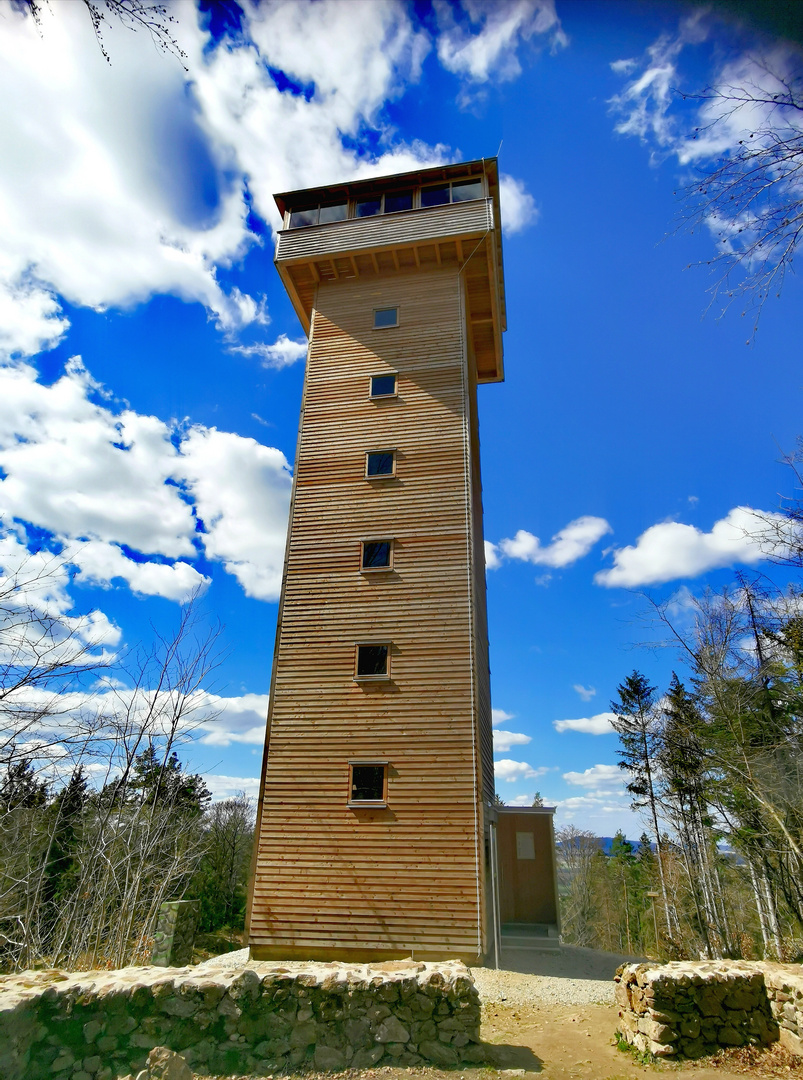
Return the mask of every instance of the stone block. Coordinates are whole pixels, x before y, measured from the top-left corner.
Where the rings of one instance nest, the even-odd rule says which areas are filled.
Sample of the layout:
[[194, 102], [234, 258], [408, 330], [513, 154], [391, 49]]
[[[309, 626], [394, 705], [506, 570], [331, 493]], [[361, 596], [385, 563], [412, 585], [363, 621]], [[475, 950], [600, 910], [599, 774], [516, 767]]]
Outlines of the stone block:
[[83, 1036], [86, 1042], [90, 1043], [94, 1042], [103, 1029], [103, 1024], [96, 1020], [92, 1020], [83, 1025]]
[[354, 1055], [350, 1064], [352, 1069], [362, 1069], [369, 1068], [378, 1063], [384, 1055], [384, 1045], [380, 1044], [375, 1045], [357, 1050]]
[[318, 1026], [315, 1021], [309, 1021], [297, 1025], [289, 1034], [289, 1041], [292, 1048], [305, 1048], [315, 1043], [317, 1038], [317, 1030]]
[[679, 1027], [680, 1034], [686, 1039], [692, 1040], [696, 1040], [700, 1034], [701, 1026], [699, 1017], [689, 1016], [681, 1020]]
[[342, 1050], [324, 1045], [318, 1044], [315, 1049], [314, 1060], [316, 1068], [323, 1071], [341, 1071], [345, 1068], [347, 1063], [345, 1054]]
[[92, 1055], [83, 1059], [82, 1066], [85, 1071], [91, 1074], [95, 1074], [100, 1068], [103, 1062], [100, 1056], [96, 1055]]
[[705, 1044], [702, 1039], [685, 1039], [680, 1041], [679, 1049], [683, 1056], [691, 1059], [695, 1059], [704, 1056], [705, 1052]]
[[726, 1024], [720, 1028], [717, 1034], [717, 1040], [721, 1046], [743, 1046], [746, 1040], [743, 1033], [730, 1024]]
[[398, 1060], [405, 1052], [405, 1043], [390, 1043], [385, 1045], [385, 1052], [393, 1058]]
[[459, 1060], [458, 1052], [453, 1048], [439, 1041], [425, 1041], [419, 1044], [419, 1053], [426, 1059], [440, 1065], [449, 1066], [458, 1064]]
[[404, 1027], [396, 1017], [391, 1015], [380, 1024], [375, 1033], [375, 1041], [379, 1043], [406, 1043], [410, 1038], [410, 1031]]
[[482, 1043], [471, 1042], [458, 1050], [461, 1062], [473, 1064], [478, 1064], [484, 1062], [487, 1056], [486, 1048]]
[[779, 1040], [782, 1046], [791, 1053], [798, 1056], [803, 1057], [803, 1040], [798, 1033], [782, 1027], [779, 1033]]

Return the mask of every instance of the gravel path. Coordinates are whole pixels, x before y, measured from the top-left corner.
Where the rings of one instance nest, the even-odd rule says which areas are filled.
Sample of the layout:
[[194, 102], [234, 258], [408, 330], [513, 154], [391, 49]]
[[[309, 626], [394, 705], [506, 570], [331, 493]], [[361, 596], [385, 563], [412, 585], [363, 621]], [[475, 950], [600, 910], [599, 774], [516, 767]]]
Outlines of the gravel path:
[[503, 1003], [507, 1006], [567, 1006], [593, 1004], [613, 1004], [613, 980], [594, 980], [535, 975], [511, 971], [482, 968], [472, 968], [472, 974], [483, 1004]]

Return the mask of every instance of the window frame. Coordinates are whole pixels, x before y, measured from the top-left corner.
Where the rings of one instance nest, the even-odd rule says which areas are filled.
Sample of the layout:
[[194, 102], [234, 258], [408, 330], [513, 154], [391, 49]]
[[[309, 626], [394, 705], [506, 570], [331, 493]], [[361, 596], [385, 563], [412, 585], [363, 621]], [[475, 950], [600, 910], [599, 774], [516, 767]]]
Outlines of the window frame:
[[[475, 176], [457, 178], [439, 183], [432, 183], [421, 185], [418, 189], [418, 207], [422, 209], [434, 209], [444, 206], [459, 205], [465, 202], [478, 201], [487, 198], [487, 191], [484, 177], [480, 174]], [[472, 199], [457, 200], [453, 199], [453, 186], [470, 183], [480, 183], [481, 194], [477, 197]], [[433, 204], [425, 207], [423, 200], [423, 193], [429, 189], [439, 189], [448, 186], [449, 198], [447, 202]]]
[[[386, 307], [373, 308], [373, 322], [372, 329], [381, 331], [398, 328], [400, 325], [400, 309], [398, 305]], [[396, 311], [396, 320], [394, 324], [381, 325], [377, 325], [376, 320], [377, 315], [379, 311], [383, 312], [388, 311]]]
[[[348, 764], [348, 785], [347, 806], [355, 809], [386, 808], [388, 804], [388, 786], [389, 764], [388, 760], [366, 759], [349, 759]], [[352, 798], [353, 786], [353, 771], [355, 766], [381, 767], [383, 771], [383, 789], [382, 798], [378, 800], [356, 800]]]
[[[383, 537], [376, 539], [365, 539], [360, 542], [360, 573], [366, 574], [381, 573], [385, 573], [394, 569], [394, 538]], [[381, 566], [364, 566], [364, 555], [365, 545], [372, 543], [387, 543], [389, 547], [388, 564]]]
[[[387, 682], [391, 680], [391, 664], [392, 642], [388, 640], [370, 640], [355, 643], [353, 678], [353, 682]], [[364, 647], [376, 647], [378, 646], [385, 647], [387, 651], [386, 671], [382, 674], [366, 675], [362, 675], [358, 674], [359, 661], [359, 650]]]
[[[394, 371], [379, 372], [369, 375], [369, 396], [370, 400], [383, 400], [398, 397], [398, 390], [399, 372], [394, 370]], [[391, 393], [379, 394], [372, 393], [373, 381], [376, 378], [388, 378], [390, 377], [394, 378], [394, 389]]]
[[[397, 451], [394, 446], [393, 448], [376, 449], [371, 451], [365, 451], [365, 466], [364, 479], [371, 481], [378, 481], [396, 479], [396, 471]], [[375, 454], [388, 454], [392, 455], [392, 471], [385, 473], [379, 473], [369, 474], [368, 467], [369, 457]]]

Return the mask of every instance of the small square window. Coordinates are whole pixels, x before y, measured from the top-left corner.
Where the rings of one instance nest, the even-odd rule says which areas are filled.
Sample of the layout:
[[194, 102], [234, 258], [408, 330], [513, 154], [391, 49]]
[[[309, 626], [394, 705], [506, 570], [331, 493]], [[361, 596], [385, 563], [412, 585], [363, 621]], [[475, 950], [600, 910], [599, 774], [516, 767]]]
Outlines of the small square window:
[[374, 328], [391, 328], [399, 325], [398, 308], [394, 307], [393, 308], [379, 309], [374, 309]]
[[382, 397], [395, 396], [396, 392], [396, 373], [385, 375], [375, 375], [371, 377], [370, 397]]
[[481, 178], [480, 179], [452, 182], [452, 202], [455, 203], [483, 198], [483, 186]]
[[362, 548], [361, 569], [365, 571], [384, 570], [390, 569], [392, 565], [392, 539], [373, 541], [363, 541]]
[[368, 452], [366, 455], [366, 478], [383, 477], [393, 477], [395, 474], [395, 450], [383, 450], [385, 451]]
[[387, 193], [385, 196], [385, 213], [391, 213], [413, 209], [413, 191], [406, 192], [401, 192]]
[[366, 643], [356, 645], [356, 665], [355, 680], [389, 680], [390, 648], [388, 643], [381, 644]]
[[379, 762], [362, 763], [352, 762], [349, 766], [349, 805], [362, 804], [386, 805], [387, 799], [387, 778], [388, 768], [387, 763]]
[[357, 200], [355, 205], [356, 217], [360, 218], [378, 215], [382, 212], [382, 203], [381, 196], [376, 196], [363, 199]]

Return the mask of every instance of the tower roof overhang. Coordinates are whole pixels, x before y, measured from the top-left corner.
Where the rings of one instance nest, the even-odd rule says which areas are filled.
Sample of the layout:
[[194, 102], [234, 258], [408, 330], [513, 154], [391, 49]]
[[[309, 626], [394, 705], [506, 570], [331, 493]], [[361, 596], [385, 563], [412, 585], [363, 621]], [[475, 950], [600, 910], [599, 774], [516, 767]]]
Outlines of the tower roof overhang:
[[[309, 333], [315, 290], [320, 282], [425, 271], [444, 267], [454, 268], [465, 275], [467, 306], [467, 331], [479, 382], [492, 382], [504, 379], [502, 337], [506, 322], [498, 166], [496, 157], [305, 189], [274, 196], [285, 226], [278, 232], [275, 263], [305, 331]], [[424, 207], [416, 204], [410, 209], [364, 217], [351, 217], [291, 229], [288, 214], [307, 207], [342, 205], [353, 208], [357, 200], [479, 178], [484, 178], [483, 197], [449, 204]]]

